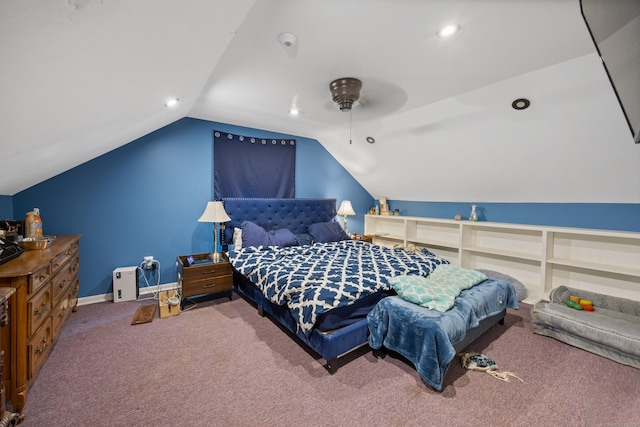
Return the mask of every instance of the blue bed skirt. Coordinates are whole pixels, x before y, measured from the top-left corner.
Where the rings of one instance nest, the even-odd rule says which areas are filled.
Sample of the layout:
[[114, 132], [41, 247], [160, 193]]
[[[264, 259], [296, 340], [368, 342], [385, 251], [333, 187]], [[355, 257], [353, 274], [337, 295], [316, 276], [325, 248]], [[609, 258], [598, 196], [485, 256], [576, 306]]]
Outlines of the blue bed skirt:
[[328, 332], [323, 332], [316, 328], [312, 329], [308, 337], [298, 330], [295, 320], [286, 307], [276, 305], [267, 300], [258, 289], [239, 273], [234, 273], [234, 288], [235, 292], [256, 304], [259, 312], [268, 314], [326, 361], [326, 368], [333, 373], [338, 367], [338, 357], [368, 343], [369, 332], [367, 319], [363, 318], [334, 331]]

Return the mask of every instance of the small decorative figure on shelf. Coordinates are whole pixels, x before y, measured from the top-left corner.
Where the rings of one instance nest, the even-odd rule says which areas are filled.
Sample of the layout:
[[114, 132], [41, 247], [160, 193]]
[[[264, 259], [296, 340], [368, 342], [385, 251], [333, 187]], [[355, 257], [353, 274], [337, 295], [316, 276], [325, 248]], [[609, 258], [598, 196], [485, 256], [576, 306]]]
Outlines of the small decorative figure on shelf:
[[472, 205], [472, 209], [469, 218], [470, 221], [478, 221], [478, 215], [476, 209], [476, 205]]

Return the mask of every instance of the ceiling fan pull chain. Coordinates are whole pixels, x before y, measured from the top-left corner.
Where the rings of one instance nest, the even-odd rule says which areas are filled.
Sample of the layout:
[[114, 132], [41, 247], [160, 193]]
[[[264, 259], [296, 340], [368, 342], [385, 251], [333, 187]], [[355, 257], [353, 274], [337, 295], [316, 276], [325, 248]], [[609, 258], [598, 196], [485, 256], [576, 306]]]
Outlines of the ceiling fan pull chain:
[[350, 139], [349, 138], [350, 146], [352, 143], [352, 114], [350, 109], [349, 111], [349, 118], [350, 124], [349, 122]]

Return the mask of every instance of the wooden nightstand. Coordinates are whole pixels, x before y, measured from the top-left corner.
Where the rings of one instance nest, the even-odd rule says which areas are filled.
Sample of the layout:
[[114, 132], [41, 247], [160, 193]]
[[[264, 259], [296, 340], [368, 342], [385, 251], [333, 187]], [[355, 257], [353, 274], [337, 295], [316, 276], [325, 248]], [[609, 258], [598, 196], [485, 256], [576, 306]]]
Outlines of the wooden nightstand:
[[[231, 265], [226, 254], [222, 253], [221, 262], [215, 263], [211, 261], [209, 252], [203, 254], [199, 254], [178, 256], [178, 282], [181, 286], [181, 296], [183, 301], [190, 297], [227, 292], [229, 299], [232, 299], [232, 292], [233, 278]], [[190, 257], [193, 257], [193, 263], [189, 266], [185, 266], [185, 260]]]

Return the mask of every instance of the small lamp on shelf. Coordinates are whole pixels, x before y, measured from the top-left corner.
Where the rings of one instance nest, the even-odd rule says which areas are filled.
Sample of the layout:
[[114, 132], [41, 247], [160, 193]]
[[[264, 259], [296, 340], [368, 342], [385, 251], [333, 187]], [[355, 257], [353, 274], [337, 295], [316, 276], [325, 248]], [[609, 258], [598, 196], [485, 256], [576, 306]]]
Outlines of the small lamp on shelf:
[[355, 211], [354, 211], [350, 201], [348, 200], [343, 200], [337, 212], [337, 214], [342, 216], [343, 220], [344, 230], [347, 235], [349, 234], [347, 228], [347, 216], [351, 216], [356, 215]]
[[213, 234], [213, 238], [214, 242], [213, 251], [210, 256], [211, 260], [215, 263], [221, 262], [221, 256], [219, 251], [218, 253], [218, 234], [219, 224], [230, 221], [230, 218], [226, 212], [223, 203], [220, 201], [209, 201], [206, 207], [198, 222], [210, 222], [214, 223]]

